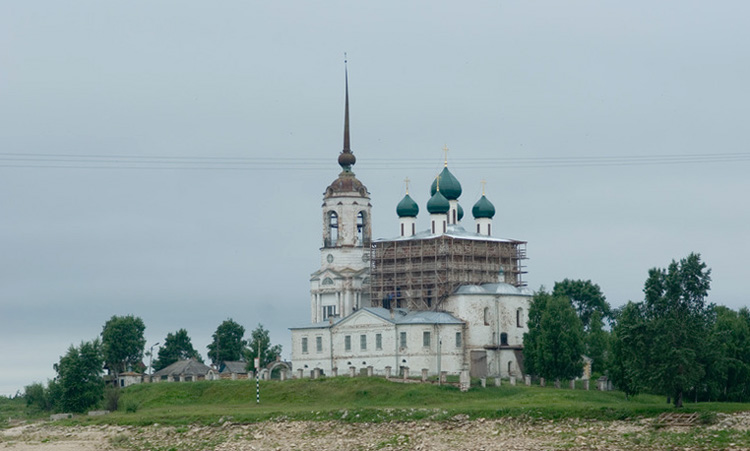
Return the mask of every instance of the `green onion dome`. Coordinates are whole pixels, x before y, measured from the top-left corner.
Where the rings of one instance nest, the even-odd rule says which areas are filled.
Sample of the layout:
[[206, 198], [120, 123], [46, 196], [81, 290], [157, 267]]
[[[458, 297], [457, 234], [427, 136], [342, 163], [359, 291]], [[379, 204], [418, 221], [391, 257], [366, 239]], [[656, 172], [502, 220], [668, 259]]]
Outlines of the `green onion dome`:
[[436, 191], [427, 203], [427, 209], [430, 214], [446, 214], [450, 209], [450, 204], [448, 200], [442, 193], [442, 191]]
[[437, 191], [439, 177], [439, 185], [440, 191], [443, 195], [445, 197], [450, 200], [456, 200], [460, 197], [462, 190], [460, 183], [450, 172], [446, 166], [439, 175], [433, 182], [431, 186], [431, 195], [434, 195]]
[[457, 209], [457, 218], [460, 222], [464, 215], [464, 211], [460, 204], [458, 204]]
[[485, 195], [481, 197], [472, 208], [472, 213], [475, 218], [492, 218], [495, 214], [495, 208], [493, 204], [487, 199]]
[[415, 217], [418, 215], [419, 209], [418, 205], [407, 193], [404, 198], [398, 203], [396, 210], [398, 217]]

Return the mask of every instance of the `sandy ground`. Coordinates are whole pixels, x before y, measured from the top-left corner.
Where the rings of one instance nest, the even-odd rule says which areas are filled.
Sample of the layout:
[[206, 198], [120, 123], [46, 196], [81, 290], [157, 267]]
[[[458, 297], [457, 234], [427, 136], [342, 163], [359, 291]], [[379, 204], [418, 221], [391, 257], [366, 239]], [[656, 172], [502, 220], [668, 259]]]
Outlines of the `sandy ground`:
[[376, 424], [331, 422], [286, 421], [241, 425], [227, 422], [217, 427], [164, 427], [157, 425], [145, 427], [101, 426], [61, 426], [45, 422], [18, 426], [0, 431], [0, 450], [84, 451], [103, 450], [214, 450], [218, 451], [257, 450], [525, 450], [552, 449], [595, 449], [614, 450], [639, 449], [750, 449], [750, 412], [730, 415], [720, 415], [716, 424], [709, 426], [673, 428], [655, 428], [652, 420], [617, 422], [591, 422], [578, 420], [552, 421], [537, 421], [510, 419], [470, 421], [459, 416], [450, 421], [439, 422], [427, 421], [380, 423]]

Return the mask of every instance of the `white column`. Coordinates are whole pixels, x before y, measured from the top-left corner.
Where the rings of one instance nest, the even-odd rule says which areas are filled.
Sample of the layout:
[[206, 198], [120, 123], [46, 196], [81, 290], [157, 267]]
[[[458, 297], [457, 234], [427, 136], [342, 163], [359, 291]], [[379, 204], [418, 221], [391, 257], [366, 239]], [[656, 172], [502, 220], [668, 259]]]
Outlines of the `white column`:
[[477, 233], [481, 235], [490, 236], [491, 234], [491, 226], [492, 220], [489, 218], [476, 218]]
[[315, 312], [316, 321], [314, 322], [318, 322], [322, 321], [322, 294], [320, 293], [316, 293], [316, 314]]
[[448, 213], [448, 218], [447, 223], [450, 224], [454, 224], [458, 223], [458, 201], [456, 200], [450, 200], [449, 203], [450, 205], [450, 209]]
[[311, 293], [311, 322], [314, 323], [316, 322], [316, 318], [317, 314], [316, 315], [317, 309], [317, 296], [315, 293]]

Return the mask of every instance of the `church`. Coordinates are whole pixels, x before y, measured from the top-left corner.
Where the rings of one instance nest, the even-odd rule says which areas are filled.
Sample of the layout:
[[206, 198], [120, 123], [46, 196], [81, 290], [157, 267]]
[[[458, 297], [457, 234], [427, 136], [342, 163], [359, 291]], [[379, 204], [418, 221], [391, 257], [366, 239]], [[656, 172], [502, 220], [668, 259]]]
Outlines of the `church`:
[[322, 208], [322, 246], [320, 250], [320, 268], [310, 276], [310, 324], [292, 328], [292, 367], [308, 378], [316, 371], [326, 375], [367, 372], [380, 375], [427, 372], [430, 376], [445, 372], [454, 376], [467, 369], [472, 377], [520, 377], [523, 373], [523, 334], [528, 330], [526, 321], [532, 294], [523, 281], [526, 242], [495, 237], [491, 231], [496, 209], [483, 192], [472, 208], [473, 224], [467, 225], [459, 199], [462, 193], [461, 184], [448, 168], [447, 157], [442, 172], [433, 180], [426, 206], [429, 228], [418, 231], [419, 204], [407, 193], [397, 204], [398, 237], [372, 240], [370, 192], [351, 170], [357, 161], [350, 147], [348, 80], [347, 74], [345, 101], [344, 146], [337, 159], [342, 172], [324, 191]]

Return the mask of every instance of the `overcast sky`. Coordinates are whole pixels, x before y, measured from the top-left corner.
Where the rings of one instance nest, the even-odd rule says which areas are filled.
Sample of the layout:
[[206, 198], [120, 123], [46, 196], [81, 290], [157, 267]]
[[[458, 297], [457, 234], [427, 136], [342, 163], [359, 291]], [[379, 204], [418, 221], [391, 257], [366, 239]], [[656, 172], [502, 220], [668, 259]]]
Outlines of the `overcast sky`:
[[[568, 277], [598, 282], [613, 307], [641, 298], [647, 271], [698, 251], [714, 272], [710, 301], [737, 309], [747, 304], [749, 151], [750, 1], [502, 1], [254, 2], [138, 1], [53, 1], [0, 2], [0, 394], [11, 395], [29, 383], [54, 377], [53, 365], [70, 345], [95, 338], [112, 314], [143, 317], [149, 345], [184, 327], [203, 356], [212, 333], [223, 320], [232, 318], [250, 330], [262, 322], [289, 358], [290, 327], [309, 321], [309, 275], [319, 267], [322, 192], [341, 170], [335, 162], [342, 147], [345, 51], [349, 60], [352, 148], [358, 160], [353, 170], [372, 194], [374, 238], [398, 235], [395, 206], [404, 194], [403, 178], [412, 179], [410, 193], [424, 212], [430, 183], [442, 167], [442, 146], [449, 146], [449, 167], [463, 185], [462, 205], [468, 213], [481, 194], [481, 179], [496, 210], [494, 235], [528, 241], [527, 282], [534, 290]], [[427, 229], [424, 213], [417, 222]]]

